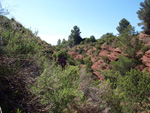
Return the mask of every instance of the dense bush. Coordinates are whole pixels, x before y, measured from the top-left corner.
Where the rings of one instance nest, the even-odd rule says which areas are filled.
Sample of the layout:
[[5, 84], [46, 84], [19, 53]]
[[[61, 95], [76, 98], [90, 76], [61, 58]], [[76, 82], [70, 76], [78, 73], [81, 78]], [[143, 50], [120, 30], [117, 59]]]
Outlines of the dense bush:
[[83, 54], [85, 51], [84, 50], [84, 46], [80, 46], [78, 52], [79, 54]]
[[119, 95], [123, 104], [123, 111], [126, 112], [133, 112], [135, 113], [145, 111], [143, 112], [148, 112], [149, 109], [148, 104], [150, 104], [149, 98], [150, 94], [149, 95], [150, 89], [150, 77], [149, 73], [148, 76], [144, 71], [144, 73], [139, 70], [137, 70], [131, 69], [131, 71], [126, 73], [125, 76], [120, 76], [117, 83], [118, 89], [120, 93]]
[[27, 41], [27, 39], [23, 39], [13, 38], [14, 39], [10, 39], [7, 46], [6, 45], [6, 50], [13, 54], [35, 54], [36, 53], [40, 50], [40, 46], [38, 46], [38, 44], [33, 40], [28, 39]]
[[146, 51], [150, 50], [150, 45], [146, 45], [142, 47], [141, 50], [144, 55]]
[[97, 51], [101, 49], [101, 46], [100, 45], [96, 45], [96, 47]]
[[116, 71], [117, 72], [121, 73], [122, 76], [125, 75], [126, 72], [130, 71], [130, 69], [135, 67], [137, 64], [136, 65], [137, 61], [136, 60], [127, 58], [128, 57], [123, 56], [119, 56], [119, 57], [118, 61], [113, 61], [111, 62], [112, 66], [111, 65], [112, 70]]
[[56, 63], [57, 64], [61, 65], [63, 69], [65, 67], [68, 62], [69, 64], [74, 65], [75, 63], [75, 62], [72, 56], [70, 56], [67, 52], [63, 51], [59, 51], [53, 54], [53, 58]]
[[142, 48], [143, 44], [144, 43], [140, 40], [139, 39], [139, 38], [134, 36], [133, 31], [134, 33], [134, 29], [130, 24], [124, 31], [121, 36], [120, 39], [121, 40], [120, 43], [120, 48], [126, 55], [127, 53], [129, 57], [135, 58], [138, 51]]
[[104, 43], [108, 45], [112, 45], [115, 40], [117, 40], [117, 37], [115, 36], [111, 33], [107, 33], [103, 35], [102, 35], [100, 39], [98, 40], [98, 44], [102, 45]]
[[102, 61], [103, 59], [105, 63], [109, 63], [110, 62], [108, 57], [106, 56], [102, 56], [101, 59], [102, 57]]
[[90, 67], [94, 64], [93, 63], [91, 60], [91, 57], [89, 55], [88, 57], [84, 59], [84, 63], [86, 66], [88, 71], [92, 72], [94, 70]]
[[78, 79], [79, 81], [79, 75], [78, 71], [79, 71], [78, 67], [72, 66], [67, 67], [66, 69], [62, 71], [62, 70], [59, 66], [57, 67], [48, 67], [50, 66], [46, 67], [42, 74], [44, 76], [37, 78], [37, 81], [32, 89], [37, 96], [39, 97], [41, 104], [45, 105], [47, 109], [48, 112], [70, 112], [73, 110], [72, 107], [78, 106], [78, 99], [82, 98], [83, 94], [78, 92], [79, 84]]

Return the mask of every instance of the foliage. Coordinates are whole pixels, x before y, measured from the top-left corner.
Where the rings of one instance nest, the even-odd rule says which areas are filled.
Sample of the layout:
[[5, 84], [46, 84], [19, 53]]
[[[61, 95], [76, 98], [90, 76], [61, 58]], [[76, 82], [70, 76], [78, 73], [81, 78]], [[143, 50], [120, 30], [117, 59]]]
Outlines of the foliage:
[[113, 33], [105, 33], [107, 34], [103, 34], [100, 39], [103, 39], [107, 37], [109, 38], [114, 36]]
[[147, 104], [149, 104], [150, 102], [148, 98], [149, 98], [150, 86], [150, 77], [149, 73], [148, 76], [144, 71], [144, 73], [139, 70], [137, 70], [131, 69], [131, 71], [126, 73], [126, 75], [124, 76], [119, 77], [117, 85], [118, 85], [118, 87], [120, 94], [120, 99], [121, 97], [123, 104], [124, 102], [123, 107], [123, 111], [126, 112], [136, 112], [143, 109], [143, 111], [145, 111], [149, 108], [147, 108]]
[[84, 38], [86, 39], [83, 39], [85, 43], [90, 43], [90, 39], [88, 38]]
[[144, 29], [145, 33], [150, 33], [150, 0], [143, 0], [145, 1], [140, 3], [141, 8], [137, 11], [138, 17], [141, 21], [142, 22], [138, 24], [139, 26], [143, 25], [142, 29]]
[[102, 44], [106, 43], [108, 45], [112, 45], [113, 42], [117, 39], [116, 36], [113, 35], [113, 33], [107, 33], [103, 35], [102, 35], [100, 39], [98, 40], [98, 44], [102, 45]]
[[90, 73], [91, 72], [93, 71], [91, 67], [93, 64], [92, 60], [91, 62], [91, 57], [89, 55], [88, 57], [84, 59], [84, 64], [86, 64], [87, 69]]
[[53, 54], [54, 61], [57, 62], [55, 63], [61, 65], [63, 69], [65, 67], [68, 62], [69, 64], [74, 65], [75, 64], [73, 59], [67, 52], [63, 51], [59, 51]]
[[133, 36], [133, 33], [134, 29], [130, 24], [124, 31], [121, 37], [120, 38], [121, 42], [120, 40], [120, 48], [124, 53], [128, 54], [129, 57], [135, 58], [136, 57], [136, 53], [141, 49], [143, 45], [142, 41], [140, 41], [138, 37]]
[[[37, 100], [32, 100], [34, 97], [29, 90], [29, 89], [28, 85], [32, 83], [35, 77], [39, 75], [39, 70], [35, 62], [39, 61], [39, 56], [43, 55], [43, 51], [44, 52], [50, 49], [50, 45], [42, 42], [39, 37], [36, 37], [34, 33], [28, 29], [26, 29], [20, 24], [14, 20], [13, 19], [11, 20], [6, 17], [2, 16], [0, 16], [0, 38], [1, 36], [0, 43], [1, 54], [0, 59], [0, 96], [0, 106], [1, 106], [4, 113], [17, 112], [31, 112], [30, 106], [34, 105], [34, 107], [32, 107], [32, 112], [38, 112], [35, 109], [38, 104]], [[42, 106], [38, 106], [39, 109]], [[50, 53], [46, 53], [49, 54], [50, 56]]]
[[102, 56], [101, 59], [102, 57], [102, 61], [103, 59], [105, 63], [109, 63], [110, 62], [108, 57], [106, 56]]
[[119, 56], [119, 57], [118, 61], [113, 61], [111, 62], [112, 66], [112, 70], [116, 71], [114, 72], [118, 72], [123, 76], [124, 76], [126, 72], [130, 71], [130, 69], [135, 67], [137, 62], [135, 61], [137, 60], [126, 58], [128, 57], [123, 56]]
[[129, 24], [130, 26], [130, 22], [124, 18], [119, 22], [119, 26], [116, 28], [119, 33], [119, 35], [122, 35], [124, 31], [128, 26]]
[[40, 50], [40, 46], [38, 46], [38, 44], [33, 40], [27, 39], [29, 40], [24, 39], [12, 38], [14, 39], [10, 39], [7, 46], [6, 45], [6, 50], [10, 52], [12, 54], [34, 54]]
[[60, 45], [61, 44], [61, 40], [59, 39], [58, 38], [57, 45]]
[[[140, 49], [145, 53], [145, 51], [149, 50], [149, 46], [145, 46], [141, 49], [142, 45], [141, 41], [135, 36], [135, 30], [126, 19], [121, 20], [117, 29], [120, 34], [119, 38], [111, 33], [104, 34], [97, 42], [94, 36], [82, 40], [80, 29], [75, 25], [72, 31], [67, 42], [64, 38], [63, 41], [58, 40], [58, 46], [52, 46], [37, 37], [37, 32], [33, 33], [30, 29], [25, 28], [14, 19], [9, 19], [1, 15], [0, 18], [0, 79], [0, 105], [5, 112], [42, 112], [52, 112], [56, 113], [61, 112], [67, 113], [74, 112], [84, 113], [111, 112], [117, 113], [126, 112], [141, 112], [140, 110], [148, 111], [150, 102], [149, 98], [150, 86], [150, 75], [137, 70], [131, 69], [136, 67], [139, 62], [136, 54]], [[91, 53], [92, 55], [99, 54], [102, 44], [114, 45], [116, 41], [120, 42], [120, 47], [126, 56], [119, 56], [118, 61], [113, 61], [110, 63], [108, 57], [103, 56], [102, 58], [105, 62], [110, 64], [110, 69], [106, 71], [101, 72], [106, 80], [103, 81], [98, 80], [92, 75], [93, 71], [91, 67], [93, 63], [90, 56], [87, 56], [84, 50], [86, 47], [86, 50], [91, 49]], [[72, 56], [67, 53], [68, 48], [68, 44], [71, 47], [75, 46], [74, 50], [80, 54], [83, 54], [84, 57], [75, 61]], [[92, 49], [96, 45], [97, 52]], [[81, 68], [78, 64], [84, 64]], [[82, 43], [87, 45], [76, 45]]]
[[146, 51], [150, 50], [150, 45], [144, 45], [141, 49], [141, 50], [144, 55]]
[[84, 46], [80, 46], [78, 52], [80, 54], [84, 54], [82, 53], [86, 51], [84, 51]]
[[101, 49], [101, 46], [100, 45], [96, 45], [96, 47], [97, 51]]
[[82, 98], [82, 93], [80, 93], [79, 94], [78, 89], [80, 85], [78, 82], [79, 78], [79, 72], [78, 74], [79, 68], [74, 66], [68, 66], [70, 67], [66, 67], [66, 69], [62, 71], [63, 70], [59, 67], [47, 67], [43, 72], [43, 76], [37, 78], [37, 81], [32, 89], [36, 95], [40, 97], [40, 102], [47, 107], [49, 113], [50, 112], [68, 112], [72, 110], [71, 108], [77, 103], [76, 99], [81, 98]]
[[79, 44], [82, 40], [81, 36], [80, 35], [81, 31], [80, 33], [80, 30], [78, 26], [74, 26], [73, 29], [72, 31], [71, 29], [71, 34], [69, 36], [69, 40], [72, 40], [74, 45], [75, 45]]
[[123, 76], [127, 73], [125, 72], [131, 71], [129, 70], [135, 67], [137, 62], [135, 61], [137, 60], [126, 58], [128, 57], [123, 56], [119, 56], [118, 61], [112, 61], [110, 66], [110, 70], [102, 71], [103, 77], [104, 75], [105, 80], [109, 80], [110, 81], [110, 85], [112, 89], [114, 89], [118, 86], [117, 85], [118, 76]]
[[92, 42], [96, 42], [96, 40], [94, 36], [92, 36], [94, 35], [90, 36], [90, 41]]
[[94, 36], [93, 35], [89, 37], [91, 38], [86, 38], [82, 40], [82, 42], [85, 41], [83, 42], [88, 43], [92, 42], [92, 43], [96, 42], [96, 40]]

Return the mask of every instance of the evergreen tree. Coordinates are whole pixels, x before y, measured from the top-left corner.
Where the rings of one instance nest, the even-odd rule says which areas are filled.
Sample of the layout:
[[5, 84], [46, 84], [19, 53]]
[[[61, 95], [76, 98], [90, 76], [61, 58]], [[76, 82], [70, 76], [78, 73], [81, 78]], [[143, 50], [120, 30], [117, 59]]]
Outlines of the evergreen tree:
[[58, 38], [57, 45], [60, 45], [61, 44], [61, 40], [59, 39]]
[[115, 29], [117, 29], [119, 33], [119, 36], [120, 34], [121, 36], [124, 31], [128, 26], [129, 24], [130, 26], [130, 22], [124, 18], [119, 22], [119, 26]]
[[66, 44], [66, 40], [64, 38], [62, 41], [62, 44]]
[[128, 25], [126, 29], [124, 31], [121, 36], [120, 48], [122, 51], [123, 52], [127, 54], [128, 54], [129, 57], [136, 58], [136, 56], [137, 52], [141, 49], [143, 45], [142, 41], [139, 40], [139, 38], [134, 36], [135, 30], [133, 29], [135, 28], [130, 25]]
[[71, 29], [71, 34], [69, 36], [69, 41], [73, 41], [74, 46], [75, 45], [79, 44], [82, 40], [81, 36], [80, 35], [81, 31], [80, 33], [80, 30], [78, 26], [74, 26], [73, 29], [72, 31]]
[[90, 40], [91, 42], [95, 42], [96, 40], [94, 36], [92, 36], [94, 35], [90, 36]]
[[140, 3], [141, 9], [140, 7], [140, 11], [139, 9], [137, 13], [138, 15], [138, 17], [142, 22], [138, 24], [139, 26], [143, 25], [142, 29], [144, 29], [145, 33], [150, 33], [150, 0], [145, 0], [145, 1]]

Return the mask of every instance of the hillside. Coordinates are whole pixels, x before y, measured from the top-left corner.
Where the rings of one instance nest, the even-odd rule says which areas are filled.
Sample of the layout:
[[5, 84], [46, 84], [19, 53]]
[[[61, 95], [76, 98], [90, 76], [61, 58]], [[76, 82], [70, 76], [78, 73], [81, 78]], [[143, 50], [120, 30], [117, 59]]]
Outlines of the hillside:
[[[119, 47], [113, 47], [113, 45], [106, 44], [105, 42], [102, 44], [94, 43], [88, 44], [88, 43], [77, 45], [79, 46], [74, 47], [69, 49], [68, 52], [75, 60], [80, 60], [85, 59], [90, 56], [90, 59], [92, 62], [93, 63], [91, 67], [93, 70], [93, 74], [97, 76], [99, 78], [97, 79], [103, 80], [103, 76], [101, 75], [100, 71], [104, 70], [108, 70], [112, 61], [118, 61], [119, 56], [121, 55], [125, 55], [120, 49]], [[150, 45], [150, 36], [146, 34], [141, 33], [137, 36], [143, 43], [143, 48], [142, 48], [135, 54], [140, 55], [142, 56], [138, 59], [142, 62], [140, 65], [137, 65], [136, 69], [140, 69], [141, 71], [145, 71], [143, 70], [148, 69], [148, 73], [150, 71], [149, 58], [149, 50], [148, 52]], [[142, 49], [144, 52], [144, 53], [141, 51]], [[145, 48], [146, 50], [143, 49]], [[83, 52], [80, 52], [81, 51]]]
[[110, 113], [126, 113], [131, 112], [135, 113], [140, 112], [150, 112], [150, 71], [150, 35], [144, 33], [136, 33], [133, 26], [129, 24], [122, 30], [118, 36], [116, 36], [111, 33], [104, 34], [101, 38], [97, 39], [93, 36], [86, 38], [82, 38], [80, 35], [80, 29], [76, 26], [72, 29], [68, 40], [63, 40], [61, 44], [59, 40], [58, 46], [53, 46], [40, 39], [37, 34], [26, 28], [14, 19], [10, 19], [4, 16], [0, 16], [0, 105], [3, 113], [48, 113]]

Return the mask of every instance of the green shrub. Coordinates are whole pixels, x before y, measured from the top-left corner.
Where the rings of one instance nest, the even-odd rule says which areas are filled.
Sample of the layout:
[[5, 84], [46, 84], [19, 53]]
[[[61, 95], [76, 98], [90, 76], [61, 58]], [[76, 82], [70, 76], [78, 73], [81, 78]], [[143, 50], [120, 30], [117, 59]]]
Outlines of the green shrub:
[[49, 66], [43, 71], [42, 76], [37, 78], [37, 81], [32, 89], [34, 93], [38, 96], [41, 103], [42, 104], [46, 106], [48, 110], [47, 112], [71, 112], [75, 106], [76, 105], [78, 105], [77, 102], [78, 99], [82, 98], [82, 94], [79, 92], [78, 91], [79, 86], [80, 86], [78, 81], [79, 79], [79, 72], [78, 74], [79, 69], [78, 67], [72, 66], [67, 67], [66, 69], [62, 71], [63, 70], [59, 67], [49, 67]]
[[29, 40], [23, 39], [14, 38], [10, 40], [9, 41], [7, 47], [6, 45], [6, 50], [9, 51], [11, 52], [9, 53], [16, 54], [33, 54], [37, 53], [40, 49], [40, 45], [39, 47], [38, 44], [33, 40], [27, 39]]
[[99, 46], [98, 44], [96, 47], [96, 50], [100, 50], [101, 48], [100, 44]]
[[120, 73], [113, 70], [103, 70], [105, 71], [101, 71], [101, 72], [103, 75], [106, 81], [108, 80], [110, 83], [110, 85], [112, 89], [116, 89], [117, 85], [118, 76], [120, 76]]
[[87, 69], [90, 73], [91, 72], [94, 70], [90, 67], [93, 65], [93, 61], [92, 63], [91, 58], [89, 55], [88, 57], [84, 59], [84, 64], [86, 64]]
[[70, 65], [74, 65], [75, 63], [75, 62], [72, 56], [70, 56], [67, 52], [63, 51], [59, 51], [53, 54], [53, 58], [56, 63], [57, 64], [61, 65], [63, 69], [65, 67], [68, 62]]
[[108, 57], [106, 56], [102, 56], [101, 58], [103, 59], [105, 63], [109, 63], [110, 62]]
[[131, 112], [135, 113], [145, 111], [143, 112], [148, 112], [150, 102], [148, 98], [149, 98], [150, 86], [150, 74], [147, 75], [144, 71], [144, 73], [139, 70], [131, 69], [131, 71], [126, 73], [126, 75], [124, 76], [120, 76], [117, 83], [118, 89], [120, 93], [120, 95], [119, 95], [122, 100], [123, 111], [126, 112]]
[[128, 57], [123, 56], [119, 56], [119, 57], [118, 61], [113, 61], [111, 62], [112, 68], [112, 70], [117, 71], [120, 73], [121, 73], [122, 76], [124, 76], [126, 72], [130, 71], [130, 69], [135, 67], [137, 62], [136, 60], [127, 58]]
[[104, 43], [106, 43], [108, 45], [112, 45], [113, 42], [117, 39], [116, 36], [113, 35], [113, 33], [107, 33], [103, 35], [102, 35], [98, 42], [100, 45]]
[[80, 46], [78, 53], [81, 54], [83, 54], [84, 50], [84, 46]]
[[130, 24], [124, 31], [125, 32], [121, 35], [120, 40], [121, 40], [120, 43], [120, 48], [124, 53], [128, 54], [129, 57], [136, 58], [136, 55], [138, 51], [142, 48], [143, 44], [144, 43], [140, 40], [139, 39], [139, 38], [134, 36], [132, 32], [133, 32], [134, 26], [133, 28]]
[[110, 66], [110, 70], [102, 71], [103, 77], [104, 75], [105, 80], [109, 80], [112, 88], [114, 89], [118, 86], [116, 85], [117, 83], [118, 76], [125, 76], [126, 72], [128, 72], [132, 69], [130, 68], [134, 68], [135, 67], [137, 62], [135, 61], [137, 60], [126, 58], [128, 57], [123, 56], [119, 56], [119, 57], [118, 61], [112, 61]]
[[150, 45], [146, 45], [142, 47], [141, 50], [144, 55], [146, 51], [150, 50]]

